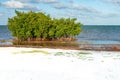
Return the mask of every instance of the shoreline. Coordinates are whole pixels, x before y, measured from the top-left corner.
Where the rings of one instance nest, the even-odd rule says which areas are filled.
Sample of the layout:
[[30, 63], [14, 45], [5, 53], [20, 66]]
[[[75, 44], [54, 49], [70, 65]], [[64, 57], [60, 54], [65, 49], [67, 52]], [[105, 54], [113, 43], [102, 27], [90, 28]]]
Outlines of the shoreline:
[[69, 49], [76, 50], [91, 50], [95, 51], [93, 50], [98, 51], [120, 51], [120, 44], [94, 44], [80, 43], [76, 41], [65, 42], [61, 41], [62, 42], [54, 41], [56, 42], [52, 41], [40, 41], [42, 42], [36, 41], [23, 43], [23, 45], [19, 45], [19, 43], [16, 43], [14, 46], [11, 40], [1, 40], [0, 43], [0, 47], [26, 47], [30, 48], [28, 47], [35, 48], [46, 48], [61, 49], [66, 49], [71, 50]]
[[32, 48], [49, 48], [58, 49], [62, 49], [71, 50], [69, 49], [74, 50], [87, 50], [100, 51], [120, 51], [120, 44], [79, 44], [79, 46], [39, 46], [25, 45], [0, 45], [0, 47], [16, 47], [20, 48], [18, 47]]
[[40, 41], [26, 42], [21, 44], [23, 45], [19, 45], [19, 43], [17, 43], [14, 45], [13, 46], [12, 40], [0, 40], [0, 47], [26, 47], [30, 48], [28, 47], [35, 48], [46, 48], [61, 49], [66, 49], [71, 50], [69, 49], [76, 50], [86, 50], [101, 51], [120, 51], [120, 44], [94, 44], [84, 43], [80, 43], [76, 41], [70, 41], [68, 42], [64, 41], [66, 42], [60, 41], [44, 41], [38, 42]]

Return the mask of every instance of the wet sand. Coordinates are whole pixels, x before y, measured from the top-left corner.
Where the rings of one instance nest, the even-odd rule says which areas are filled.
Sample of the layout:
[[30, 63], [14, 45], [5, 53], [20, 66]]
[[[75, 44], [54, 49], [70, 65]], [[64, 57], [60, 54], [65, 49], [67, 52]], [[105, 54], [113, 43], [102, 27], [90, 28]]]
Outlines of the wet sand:
[[8, 40], [2, 40], [4, 41], [0, 41], [0, 47], [24, 47], [39, 48], [48, 48], [61, 49], [65, 49], [80, 50], [89, 50], [104, 51], [120, 51], [120, 44], [93, 44], [83, 43], [79, 43], [75, 41], [70, 41], [66, 42], [60, 41], [33, 41], [27, 42], [29, 41], [25, 42], [27, 41], [19, 42], [16, 41], [14, 42]]
[[80, 44], [76, 46], [40, 46], [26, 45], [0, 45], [0, 47], [19, 47], [17, 48], [21, 47], [32, 48], [48, 48], [61, 49], [66, 49], [71, 50], [69, 49], [74, 50], [87, 50], [100, 51], [120, 51], [120, 44]]

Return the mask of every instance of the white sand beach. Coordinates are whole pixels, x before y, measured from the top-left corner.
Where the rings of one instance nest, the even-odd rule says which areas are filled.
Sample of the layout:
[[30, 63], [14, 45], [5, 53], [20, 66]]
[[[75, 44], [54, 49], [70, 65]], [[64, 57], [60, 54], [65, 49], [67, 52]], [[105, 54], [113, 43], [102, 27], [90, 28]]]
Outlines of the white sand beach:
[[57, 49], [39, 48], [25, 48], [7, 47], [0, 47], [0, 80], [120, 80], [120, 52], [116, 52], [98, 51], [91, 51], [73, 50], [67, 50]]

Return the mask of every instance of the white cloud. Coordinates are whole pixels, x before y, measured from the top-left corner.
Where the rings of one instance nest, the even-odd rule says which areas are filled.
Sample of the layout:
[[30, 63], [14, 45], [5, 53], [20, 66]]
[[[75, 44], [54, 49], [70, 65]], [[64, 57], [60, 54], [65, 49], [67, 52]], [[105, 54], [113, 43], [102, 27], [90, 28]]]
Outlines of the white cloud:
[[0, 17], [1, 16], [4, 14], [0, 13]]
[[105, 18], [114, 18], [117, 17], [115, 18], [120, 17], [120, 14], [119, 16], [120, 13], [108, 13], [106, 14], [99, 14], [98, 17]]
[[15, 1], [28, 2], [32, 2], [36, 3], [40, 2], [47, 3], [54, 3], [59, 1], [57, 0], [13, 0]]
[[28, 5], [26, 4], [24, 4], [18, 1], [9, 1], [1, 3], [8, 8], [25, 8], [23, 7]]
[[52, 8], [53, 7], [57, 9], [67, 9], [81, 11], [87, 13], [98, 13], [100, 12], [95, 9], [91, 7], [85, 6], [87, 5], [79, 4], [71, 4], [73, 5], [69, 4], [64, 4], [59, 2], [59, 3], [52, 4]]
[[40, 2], [50, 3], [59, 2], [57, 0], [37, 0]]
[[105, 0], [105, 1], [117, 3], [118, 2], [120, 2], [120, 0]]
[[26, 9], [30, 10], [32, 9], [33, 10], [39, 10], [39, 8], [30, 4], [19, 2], [21, 1], [17, 1], [11, 0], [12, 1], [3, 2], [0, 4], [8, 8], [19, 9], [25, 9], [28, 10]]
[[57, 9], [63, 9], [68, 8], [70, 7], [65, 4], [59, 3], [55, 3], [57, 4], [53, 4], [52, 6]]
[[77, 4], [71, 3], [73, 4], [69, 3], [71, 4], [64, 4], [59, 2], [59, 3], [52, 4], [52, 8], [53, 7], [56, 9], [61, 9], [65, 10], [60, 13], [57, 13], [57, 17], [59, 14], [59, 16], [66, 17], [76, 18], [81, 19], [82, 18], [87, 19], [91, 19], [96, 17], [100, 18], [98, 17], [103, 15], [101, 15], [102, 13], [91, 7], [81, 4]]
[[71, 7], [71, 9], [84, 11], [85, 12], [93, 13], [97, 13], [99, 12], [95, 9], [91, 7], [85, 6], [87, 5], [79, 4], [73, 4]]
[[73, 0], [67, 0], [68, 2], [72, 4], [73, 2]]
[[110, 2], [111, 3], [120, 5], [120, 0], [105, 0], [103, 1]]

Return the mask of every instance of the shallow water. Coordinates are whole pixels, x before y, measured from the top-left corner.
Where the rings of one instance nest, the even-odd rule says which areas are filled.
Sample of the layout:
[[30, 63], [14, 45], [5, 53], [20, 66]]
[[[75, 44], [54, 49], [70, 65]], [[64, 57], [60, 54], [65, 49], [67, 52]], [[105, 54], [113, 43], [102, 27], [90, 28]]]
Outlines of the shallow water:
[[[77, 42], [81, 44], [120, 44], [120, 26], [111, 26], [113, 25], [109, 26], [99, 25], [100, 26], [96, 25], [92, 25], [94, 26], [86, 25], [88, 26], [82, 26], [81, 29], [82, 27], [82, 31], [77, 37]], [[7, 27], [7, 26], [0, 25], [0, 40], [12, 40], [12, 36], [10, 32]], [[0, 41], [0, 44], [7, 44], [5, 43], [1, 43]]]

